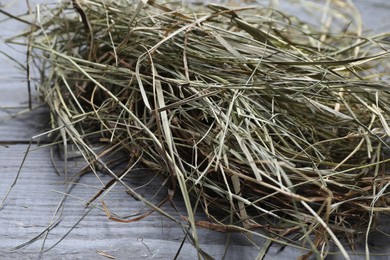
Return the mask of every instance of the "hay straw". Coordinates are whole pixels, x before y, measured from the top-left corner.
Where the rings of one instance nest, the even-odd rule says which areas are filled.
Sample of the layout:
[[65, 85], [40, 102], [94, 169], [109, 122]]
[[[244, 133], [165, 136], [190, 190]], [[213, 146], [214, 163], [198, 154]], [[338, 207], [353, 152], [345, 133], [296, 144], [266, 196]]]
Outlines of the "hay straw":
[[[268, 8], [243, 7], [233, 8], [213, 5], [197, 10], [176, 9], [153, 1], [142, 1], [137, 5], [129, 5], [124, 2], [84, 0], [37, 8], [37, 26], [22, 36], [31, 37], [32, 57], [42, 73], [39, 89], [52, 114], [53, 129], [59, 127], [65, 152], [69, 144], [74, 144], [95, 172], [95, 164], [108, 171], [117, 183], [122, 184], [154, 210], [164, 214], [159, 205], [171, 200], [174, 193], [181, 192], [187, 213], [179, 218], [189, 223], [189, 234], [201, 257], [207, 254], [200, 249], [196, 231], [199, 226], [222, 232], [237, 231], [267, 238], [274, 242], [305, 248], [324, 258], [334, 243], [343, 256], [349, 258], [343, 240], [353, 241], [373, 228], [378, 216], [387, 212], [389, 175], [385, 169], [390, 131], [387, 124], [390, 110], [388, 84], [377, 71], [388, 61], [388, 42], [385, 34], [367, 38], [352, 31], [333, 33], [319, 32], [296, 18]], [[159, 204], [149, 202], [124, 183], [117, 175], [103, 159], [104, 154], [121, 152], [128, 155], [126, 163], [132, 166], [135, 161], [167, 177], [167, 198]], [[209, 220], [195, 219], [196, 208], [201, 206]], [[111, 215], [107, 206], [103, 204], [106, 214], [115, 221], [130, 222], [138, 219], [119, 219]], [[99, 142], [106, 146], [97, 154], [92, 148]], [[103, 192], [92, 198], [97, 199]]]

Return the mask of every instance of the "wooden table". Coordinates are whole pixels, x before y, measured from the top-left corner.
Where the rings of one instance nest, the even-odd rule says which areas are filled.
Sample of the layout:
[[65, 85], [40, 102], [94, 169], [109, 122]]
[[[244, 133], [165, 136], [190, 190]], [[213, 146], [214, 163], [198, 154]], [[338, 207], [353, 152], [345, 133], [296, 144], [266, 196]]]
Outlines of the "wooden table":
[[[34, 140], [17, 182], [0, 213], [0, 259], [36, 259], [40, 256], [44, 259], [106, 259], [111, 256], [117, 259], [172, 259], [179, 249], [185, 234], [177, 224], [157, 214], [153, 214], [143, 220], [132, 223], [120, 223], [108, 220], [104, 211], [98, 208], [84, 208], [85, 202], [100, 189], [101, 185], [93, 174], [83, 177], [69, 195], [57, 226], [50, 231], [45, 241], [41, 238], [16, 252], [11, 250], [37, 236], [44, 231], [53, 222], [52, 217], [66, 189], [63, 183], [65, 177], [56, 175], [50, 159], [50, 147], [37, 148], [36, 140]], [[21, 70], [15, 67], [15, 63], [0, 54], [0, 177], [0, 200], [4, 197], [8, 189], [13, 182], [27, 150], [32, 136], [41, 133], [49, 127], [49, 113], [43, 106], [28, 112], [28, 96], [25, 75]], [[226, 242], [232, 241], [225, 259], [255, 259], [259, 250], [251, 245], [242, 234], [233, 234], [228, 240], [227, 235], [200, 228], [202, 247], [206, 252], [217, 259], [221, 259], [225, 252]], [[378, 32], [390, 29], [390, 4], [387, 0], [365, 1], [355, 1], [362, 14], [367, 28], [375, 28]], [[116, 186], [104, 200], [111, 210], [121, 216], [126, 216], [136, 213], [142, 207], [142, 203], [129, 196], [123, 187]], [[270, 248], [266, 259], [293, 259], [302, 254], [302, 250], [291, 248], [282, 249], [276, 244]], [[1, 25], [0, 35], [2, 40], [22, 30], [23, 24], [13, 21], [9, 21]], [[371, 243], [378, 251], [390, 254], [390, 238], [382, 235], [374, 234]], [[7, 46], [1, 43], [0, 50], [25, 64], [25, 49]], [[196, 251], [187, 241], [180, 252], [178, 259], [196, 259]], [[140, 178], [153, 178], [151, 174], [140, 170], [132, 175], [127, 181], [133, 188], [140, 184]], [[25, 1], [8, 1], [12, 3], [6, 10], [15, 13], [25, 12]], [[142, 192], [152, 195], [162, 185], [157, 181]], [[60, 241], [60, 243], [44, 254], [40, 254], [41, 246], [46, 249]], [[295, 9], [281, 0], [282, 7], [291, 10]], [[83, 165], [79, 164], [70, 169], [70, 175]], [[165, 209], [174, 216], [176, 212], [167, 205]], [[99, 174], [103, 182], [109, 179], [105, 174]], [[185, 210], [178, 200], [178, 207], [184, 215]], [[390, 259], [390, 256], [383, 256], [374, 259]], [[5, 19], [4, 15], [0, 13], [0, 20]], [[356, 256], [356, 259], [363, 259], [363, 256]], [[164, 196], [162, 191], [157, 197]], [[57, 163], [61, 164], [61, 160], [57, 159]], [[34, 107], [39, 105], [34, 101]], [[97, 202], [96, 207], [102, 207]], [[342, 259], [337, 256], [333, 259]]]

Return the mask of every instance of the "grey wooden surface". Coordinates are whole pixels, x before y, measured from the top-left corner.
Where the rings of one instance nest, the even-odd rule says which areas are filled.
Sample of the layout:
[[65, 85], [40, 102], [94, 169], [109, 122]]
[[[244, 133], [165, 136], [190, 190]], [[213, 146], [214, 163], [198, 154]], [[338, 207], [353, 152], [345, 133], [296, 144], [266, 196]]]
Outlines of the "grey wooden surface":
[[[120, 223], [107, 220], [105, 212], [98, 208], [84, 208], [85, 201], [90, 199], [102, 186], [94, 175], [85, 176], [70, 193], [61, 216], [61, 221], [49, 234], [44, 245], [45, 249], [58, 242], [77, 224], [77, 225], [56, 247], [41, 255], [40, 250], [43, 244], [43, 238], [17, 251], [12, 251], [12, 249], [34, 238], [47, 228], [66, 188], [63, 183], [64, 177], [56, 174], [50, 160], [50, 152], [48, 148], [38, 148], [34, 143], [28, 155], [27, 160], [16, 185], [0, 213], [0, 259], [108, 259], [102, 252], [117, 259], [170, 259], [174, 257], [185, 235], [177, 224], [157, 214], [152, 215], [140, 221], [132, 223]], [[26, 111], [28, 103], [25, 76], [10, 60], [0, 54], [0, 199], [2, 199], [14, 179], [28, 147], [31, 136], [42, 132], [48, 127], [49, 119], [47, 111], [42, 107], [30, 112]], [[390, 24], [388, 16], [390, 12], [390, 3], [385, 0], [366, 1], [356, 0], [355, 3], [362, 13], [366, 28], [381, 31], [388, 29]], [[121, 216], [126, 216], [137, 213], [142, 207], [142, 203], [127, 195], [123, 187], [117, 186], [104, 200], [111, 210]], [[203, 249], [218, 260], [223, 257], [228, 239], [225, 234], [219, 233], [204, 229], [199, 229]], [[249, 245], [244, 236], [233, 233], [226, 259], [255, 259], [259, 249]], [[23, 25], [13, 21], [1, 24], [0, 37], [0, 50], [25, 63], [24, 49], [7, 46], [1, 41], [23, 29]], [[266, 259], [294, 259], [303, 253], [300, 249], [288, 248], [281, 251], [279, 246], [272, 246]], [[371, 242], [377, 252], [390, 254], [390, 239], [384, 235], [374, 234]], [[134, 177], [125, 181], [133, 187], [140, 185], [140, 179], [153, 178], [150, 173], [139, 171], [131, 175]], [[185, 243], [178, 259], [196, 259], [196, 252], [189, 243]], [[8, 1], [12, 3], [5, 9], [17, 13], [25, 12], [25, 1]], [[153, 195], [162, 185], [157, 181], [142, 191], [145, 195]], [[280, 1], [283, 9], [295, 10], [285, 1]], [[74, 165], [69, 174], [73, 173], [83, 165]], [[165, 209], [174, 216], [176, 212], [167, 205]], [[178, 208], [184, 215], [185, 211], [178, 199]], [[306, 14], [307, 19], [316, 21], [316, 17]], [[103, 182], [108, 180], [107, 176], [99, 174]], [[387, 255], [374, 259], [390, 259]], [[364, 259], [363, 256], [356, 255], [354, 259]], [[162, 197], [165, 191], [161, 191], [157, 198]], [[0, 20], [6, 19], [4, 15], [0, 14]], [[332, 259], [342, 259], [338, 255]]]

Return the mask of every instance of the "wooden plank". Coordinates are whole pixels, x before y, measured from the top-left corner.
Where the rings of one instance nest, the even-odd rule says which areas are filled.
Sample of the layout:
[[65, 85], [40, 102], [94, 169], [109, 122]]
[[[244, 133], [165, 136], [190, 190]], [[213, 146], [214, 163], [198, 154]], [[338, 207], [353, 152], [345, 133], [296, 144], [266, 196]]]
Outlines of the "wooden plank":
[[[176, 253], [185, 235], [175, 223], [158, 214], [153, 214], [143, 220], [132, 223], [120, 223], [108, 220], [104, 212], [100, 209], [93, 209], [62, 242], [44, 255], [49, 259], [56, 256], [62, 259], [90, 259], [98, 256], [96, 252], [101, 251], [120, 259], [142, 259], [146, 258], [171, 259]], [[47, 227], [64, 191], [63, 176], [56, 175], [48, 158], [48, 148], [41, 148], [30, 153], [17, 184], [11, 194], [6, 205], [0, 213], [0, 236], [2, 240], [0, 247], [0, 259], [11, 259], [38, 256], [42, 241], [35, 242], [27, 247], [15, 252], [8, 252], [14, 247], [24, 243], [40, 233]], [[85, 202], [100, 189], [101, 185], [95, 176], [91, 174], [83, 178], [79, 184], [73, 189], [64, 209], [62, 220], [58, 226], [51, 231], [46, 242], [48, 248], [62, 238], [89, 209], [84, 209]], [[1, 197], [13, 181], [27, 148], [27, 145], [14, 145], [10, 147], [0, 146], [0, 165], [2, 165], [2, 181], [0, 185]], [[117, 186], [104, 200], [110, 210], [121, 216], [126, 216], [136, 213], [144, 205], [126, 194], [123, 187]], [[226, 238], [225, 234], [200, 228], [202, 247], [208, 254], [220, 260], [224, 253]], [[251, 247], [244, 237], [239, 234], [233, 234], [231, 239], [233, 245], [229, 247], [227, 259], [252, 259], [256, 257], [257, 251], [255, 247]], [[270, 259], [287, 259], [296, 258], [302, 254], [301, 250], [290, 248], [280, 251], [281, 246], [272, 246], [269, 252]], [[139, 187], [143, 182], [152, 179], [151, 174], [141, 171], [131, 174], [132, 178], [127, 179], [126, 183], [132, 187]], [[194, 248], [186, 242], [179, 259], [193, 259], [196, 255]], [[148, 186], [142, 192], [146, 195], [152, 196], [162, 185], [157, 181]], [[386, 243], [382, 238], [373, 244], [390, 253]], [[168, 204], [164, 209], [174, 216], [179, 217]], [[184, 208], [178, 197], [176, 204], [183, 215]], [[108, 181], [108, 176], [99, 173], [100, 178], [104, 182]], [[161, 200], [166, 191], [163, 189], [156, 200]], [[198, 213], [198, 218], [202, 219], [202, 215]]]
[[[181, 229], [173, 222], [158, 214], [153, 214], [140, 221], [132, 223], [120, 223], [108, 220], [103, 210], [94, 208], [62, 242], [44, 255], [48, 259], [59, 257], [63, 259], [90, 259], [98, 257], [97, 251], [101, 251], [120, 259], [142, 259], [146, 258], [169, 259], [173, 258], [180, 246], [181, 242], [185, 236]], [[64, 177], [56, 175], [48, 158], [49, 151], [46, 147], [30, 152], [17, 184], [11, 193], [7, 203], [0, 213], [0, 235], [2, 242], [0, 246], [0, 259], [34, 258], [38, 256], [42, 243], [42, 239], [16, 252], [10, 252], [10, 250], [36, 236], [47, 227], [65, 188], [63, 183]], [[57, 227], [52, 230], [46, 241], [46, 249], [60, 240], [80, 219], [89, 210], [84, 208], [85, 202], [102, 187], [95, 175], [91, 174], [84, 177], [81, 181], [72, 191], [62, 215], [62, 220]], [[2, 165], [0, 188], [0, 198], [4, 198], [4, 193], [12, 182], [27, 149], [27, 145], [14, 145], [10, 147], [0, 146], [0, 165]], [[103, 199], [111, 211], [121, 216], [127, 216], [135, 213], [142, 208], [143, 204], [129, 196], [121, 186], [117, 186]], [[216, 259], [222, 259], [227, 239], [225, 234], [199, 228], [203, 249]], [[244, 236], [237, 234], [232, 234], [232, 244], [229, 248], [226, 259], [255, 259], [258, 250], [251, 246]], [[281, 247], [276, 245], [269, 249], [268, 259], [294, 259], [303, 253], [300, 249], [287, 248], [281, 251]], [[152, 179], [151, 174], [141, 171], [131, 174], [132, 178], [127, 179], [126, 183], [132, 187], [139, 187], [143, 182]], [[378, 252], [390, 254], [389, 244], [390, 238], [376, 235], [376, 239], [371, 242]], [[180, 259], [192, 259], [197, 256], [194, 248], [187, 242], [180, 254]], [[150, 197], [161, 187], [160, 181], [156, 181], [145, 188], [142, 192]], [[185, 215], [185, 208], [177, 197], [176, 204], [180, 212]], [[168, 204], [164, 209], [174, 216], [179, 217]], [[102, 181], [106, 183], [109, 179], [107, 175], [98, 174]], [[164, 196], [167, 191], [163, 189], [161, 193], [157, 195], [157, 202]], [[204, 219], [203, 214], [198, 214], [197, 219]], [[72, 171], [83, 166], [79, 165]]]
[[18, 108], [6, 109], [0, 110], [0, 142], [8, 144], [19, 143], [29, 143], [32, 137], [36, 135], [40, 134], [50, 127], [50, 118], [48, 110], [44, 107], [35, 108], [32, 112], [26, 107], [24, 108]]
[[[181, 242], [185, 236], [177, 224], [158, 214], [152, 214], [143, 220], [132, 223], [120, 223], [108, 220], [103, 210], [94, 208], [85, 218], [70, 234], [67, 238], [45, 256], [60, 255], [62, 259], [89, 258], [96, 256], [96, 251], [104, 251], [120, 259], [142, 259], [146, 256], [167, 259], [173, 258], [180, 246]], [[23, 255], [36, 256], [43, 241], [36, 242], [24, 249], [12, 253], [7, 251], [27, 241], [43, 231], [48, 224], [64, 191], [63, 178], [55, 174], [47, 155], [48, 148], [30, 152], [17, 184], [11, 193], [6, 205], [1, 211], [0, 226], [0, 236], [2, 240], [0, 247], [0, 258], [13, 258]], [[58, 241], [89, 209], [84, 209], [85, 201], [89, 200], [102, 186], [93, 174], [87, 176], [72, 190], [71, 197], [66, 202], [61, 223], [51, 231], [46, 242], [48, 247]], [[0, 185], [1, 197], [13, 181], [27, 147], [26, 145], [14, 145], [10, 147], [0, 146], [0, 165], [2, 165], [2, 181]], [[135, 200], [126, 193], [123, 187], [118, 186], [103, 199], [111, 211], [116, 213], [120, 216], [126, 216], [137, 213], [139, 209], [143, 209], [143, 203]], [[218, 259], [223, 255], [226, 241], [225, 234], [213, 232], [205, 229], [200, 229], [204, 250]], [[238, 253], [249, 258], [255, 257], [257, 252], [239, 235], [233, 235], [233, 240], [237, 240], [235, 244], [229, 251], [232, 256]], [[138, 171], [125, 181], [132, 187], [139, 187], [142, 182], [154, 177], [142, 171]], [[197, 255], [191, 244], [186, 243], [179, 259], [190, 259]], [[157, 181], [148, 186], [142, 192], [151, 197], [161, 186], [161, 182]], [[179, 216], [168, 204], [164, 209], [174, 216]], [[156, 195], [156, 201], [161, 200], [167, 191], [163, 189], [161, 193]], [[178, 199], [177, 205], [184, 215], [185, 208]], [[108, 182], [108, 175], [98, 175], [103, 182]]]
[[[12, 143], [19, 142], [29, 142], [32, 136], [39, 133], [48, 126], [49, 119], [47, 110], [39, 107], [36, 111], [28, 112], [29, 100], [29, 93], [27, 87], [27, 78], [25, 70], [26, 58], [26, 47], [17, 45], [5, 44], [4, 41], [9, 38], [16, 35], [26, 29], [26, 25], [22, 23], [13, 21], [0, 12], [1, 29], [0, 34], [0, 104], [0, 142]], [[27, 12], [26, 1], [3, 1], [0, 6], [7, 12], [14, 14], [22, 14]], [[35, 86], [32, 84], [32, 99], [35, 106], [38, 104], [36, 96]], [[20, 62], [19, 66], [15, 61]]]

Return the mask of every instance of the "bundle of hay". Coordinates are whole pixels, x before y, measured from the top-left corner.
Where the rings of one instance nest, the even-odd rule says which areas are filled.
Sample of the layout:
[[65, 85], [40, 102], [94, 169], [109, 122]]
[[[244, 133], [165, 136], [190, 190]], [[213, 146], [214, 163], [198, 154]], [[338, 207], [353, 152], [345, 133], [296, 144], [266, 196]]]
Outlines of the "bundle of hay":
[[[348, 31], [334, 35], [320, 33], [297, 19], [272, 9], [247, 7], [231, 8], [213, 5], [193, 11], [181, 10], [151, 1], [132, 5], [122, 1], [89, 1], [66, 2], [40, 11], [38, 18], [28, 34], [32, 58], [40, 64], [41, 78], [39, 89], [52, 114], [54, 128], [58, 128], [65, 145], [75, 144], [91, 167], [99, 166], [111, 173], [116, 182], [121, 182], [122, 175], [115, 174], [103, 156], [108, 153], [125, 153], [129, 166], [136, 162], [161, 173], [167, 178], [168, 202], [176, 191], [182, 194], [188, 213], [181, 218], [189, 223], [191, 237], [198, 248], [196, 227], [200, 225], [220, 231], [240, 231], [271, 238], [282, 243], [291, 243], [292, 235], [299, 235], [296, 242], [322, 256], [334, 242], [346, 257], [348, 256], [339, 239], [347, 238], [351, 241], [373, 227], [379, 214], [387, 210], [390, 174], [384, 170], [390, 130], [387, 124], [390, 113], [388, 85], [374, 69], [380, 70], [381, 61], [388, 58], [388, 43], [381, 36], [365, 38]], [[194, 207], [202, 207], [210, 220], [197, 221], [194, 216]], [[97, 143], [106, 145], [98, 154], [93, 151]], [[145, 202], [155, 210], [160, 206]], [[132, 190], [135, 197], [143, 198]]]

